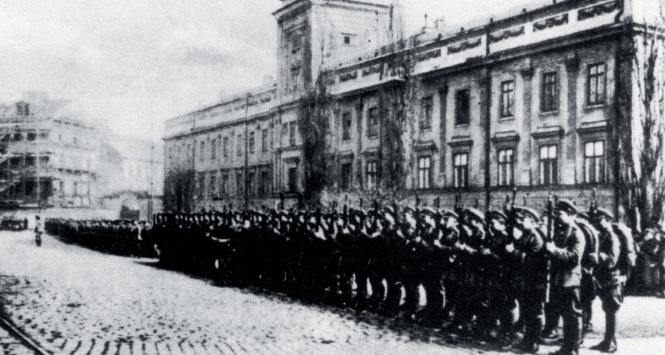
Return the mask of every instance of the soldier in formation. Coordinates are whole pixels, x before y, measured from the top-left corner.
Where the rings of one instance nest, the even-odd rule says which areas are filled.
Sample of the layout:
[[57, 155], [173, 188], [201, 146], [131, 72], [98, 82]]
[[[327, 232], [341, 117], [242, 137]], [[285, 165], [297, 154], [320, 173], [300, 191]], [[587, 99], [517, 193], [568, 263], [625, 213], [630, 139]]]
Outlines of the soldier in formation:
[[[222, 212], [155, 215], [154, 224], [129, 222], [48, 220], [46, 226], [48, 232], [77, 242], [99, 248], [111, 248], [116, 252], [140, 249], [142, 254], [151, 249], [163, 263], [188, 270], [202, 272], [230, 285], [266, 288], [308, 301], [374, 312], [441, 329], [448, 336], [495, 342], [504, 348], [517, 348], [530, 353], [538, 352], [539, 346], [563, 320], [563, 344], [556, 354], [577, 354], [583, 339], [583, 328], [587, 318], [584, 303], [599, 296], [606, 314], [606, 339], [592, 348], [606, 352], [616, 352], [617, 313], [622, 301], [622, 289], [631, 263], [626, 244], [632, 243], [631, 232], [613, 221], [614, 217], [605, 209], [593, 208], [585, 216], [569, 201], [550, 202], [543, 217], [537, 210], [508, 203], [505, 208], [485, 211], [457, 206], [453, 209], [399, 207], [395, 204], [363, 210], [344, 207], [342, 211], [263, 209], [255, 211], [237, 211], [227, 208]], [[589, 233], [593, 233], [598, 245], [588, 247]]]

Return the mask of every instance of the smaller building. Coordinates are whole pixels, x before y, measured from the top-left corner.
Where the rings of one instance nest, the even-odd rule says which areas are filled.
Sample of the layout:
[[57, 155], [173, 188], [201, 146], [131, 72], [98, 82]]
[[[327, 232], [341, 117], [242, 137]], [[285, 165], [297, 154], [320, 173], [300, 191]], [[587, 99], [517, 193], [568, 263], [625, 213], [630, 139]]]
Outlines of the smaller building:
[[44, 93], [27, 93], [21, 100], [0, 106], [0, 203], [6, 206], [18, 207], [39, 206], [85, 207], [91, 205], [94, 199], [97, 174], [97, 143], [99, 136], [94, 124], [84, 118], [85, 114], [78, 112], [68, 100], [53, 100]]

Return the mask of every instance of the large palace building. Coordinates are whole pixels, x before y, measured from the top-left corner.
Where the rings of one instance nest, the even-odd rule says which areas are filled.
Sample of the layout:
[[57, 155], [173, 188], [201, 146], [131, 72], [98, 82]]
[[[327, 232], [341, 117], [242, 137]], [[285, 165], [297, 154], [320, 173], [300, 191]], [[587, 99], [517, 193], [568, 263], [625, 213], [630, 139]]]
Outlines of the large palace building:
[[630, 127], [638, 90], [634, 82], [635, 39], [641, 28], [648, 31], [651, 15], [658, 12], [658, 0], [578, 0], [556, 1], [467, 27], [452, 29], [437, 25], [408, 37], [401, 37], [399, 6], [388, 0], [286, 0], [274, 14], [278, 25], [278, 71], [275, 83], [227, 98], [219, 103], [167, 121], [165, 136], [165, 204], [172, 209], [221, 208], [225, 205], [244, 206], [272, 205], [281, 199], [291, 204], [305, 197], [351, 204], [376, 198], [399, 198], [431, 205], [436, 198], [449, 207], [459, 192], [465, 205], [500, 206], [513, 188], [518, 188], [518, 203], [540, 208], [549, 192], [586, 206], [594, 194], [602, 205], [616, 209], [620, 204], [620, 188], [616, 178], [622, 168], [619, 138], [621, 127]]

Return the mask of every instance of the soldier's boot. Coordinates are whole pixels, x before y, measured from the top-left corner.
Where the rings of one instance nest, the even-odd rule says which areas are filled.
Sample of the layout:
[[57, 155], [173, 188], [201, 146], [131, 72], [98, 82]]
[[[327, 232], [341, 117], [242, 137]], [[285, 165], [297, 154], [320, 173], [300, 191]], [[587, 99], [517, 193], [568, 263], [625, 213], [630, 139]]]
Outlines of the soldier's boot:
[[593, 303], [594, 294], [593, 296], [593, 290], [587, 290], [583, 289], [582, 291], [584, 292], [582, 300], [582, 313], [583, 335], [593, 331], [592, 319]]
[[419, 305], [420, 298], [419, 291], [419, 285], [412, 282], [408, 282], [405, 286], [405, 301], [403, 306], [400, 312], [400, 316], [405, 319], [413, 322], [416, 318], [416, 313], [418, 309]]
[[377, 311], [377, 312], [381, 310], [383, 305], [385, 293], [385, 287], [383, 283], [383, 279], [379, 277], [374, 277], [370, 279], [370, 283], [372, 290], [370, 301], [370, 307], [373, 311]]
[[598, 344], [589, 349], [607, 353], [615, 353], [618, 349], [616, 339], [616, 327], [617, 319], [616, 312], [606, 312], [605, 319], [606, 317], [606, 328], [604, 340]]
[[363, 274], [356, 274], [356, 292], [355, 303], [354, 307], [358, 312], [367, 308], [369, 303], [369, 294], [367, 286], [368, 282], [368, 277]]
[[400, 282], [391, 280], [387, 280], [388, 287], [387, 290], [386, 299], [384, 303], [382, 311], [384, 315], [391, 316], [396, 314], [399, 310], [401, 299], [402, 293], [401, 289], [402, 287]]

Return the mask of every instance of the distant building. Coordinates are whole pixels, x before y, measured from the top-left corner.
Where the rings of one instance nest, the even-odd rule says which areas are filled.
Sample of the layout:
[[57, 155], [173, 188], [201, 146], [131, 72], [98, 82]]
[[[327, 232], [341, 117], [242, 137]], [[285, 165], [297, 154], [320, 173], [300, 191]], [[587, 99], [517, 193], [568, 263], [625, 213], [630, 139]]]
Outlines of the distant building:
[[[477, 203], [479, 207], [500, 206], [514, 186], [521, 191], [520, 203], [541, 208], [548, 192], [586, 204], [594, 188], [601, 204], [618, 208], [621, 191], [617, 178], [623, 163], [618, 141], [620, 126], [635, 129], [636, 86], [632, 74], [635, 62], [632, 44], [642, 36], [651, 14], [658, 14], [658, 0], [596, 0], [551, 2], [465, 29], [423, 28], [422, 32], [400, 41], [398, 8], [391, 1], [367, 0], [285, 0], [274, 14], [278, 27], [278, 72], [276, 83], [230, 97], [214, 105], [168, 120], [165, 135], [165, 160], [167, 208], [181, 209], [270, 204], [281, 198], [293, 202], [307, 192], [313, 150], [323, 150], [327, 194], [339, 202], [368, 196], [380, 189], [398, 189], [412, 202], [417, 195], [425, 205], [440, 197], [442, 206], [451, 206], [456, 193], [462, 193], [466, 205]], [[310, 144], [317, 133], [326, 136], [318, 146]], [[325, 123], [312, 130], [312, 120]]]
[[106, 134], [101, 143], [100, 150], [100, 190], [104, 195], [115, 194], [121, 192], [132, 192], [150, 195], [161, 196], [163, 192], [163, 146], [161, 142], [154, 142], [136, 137], [111, 134]]
[[9, 206], [34, 206], [38, 205], [69, 206], [91, 206], [95, 196], [95, 184], [97, 176], [97, 147], [98, 133], [93, 124], [83, 119], [78, 113], [71, 109], [69, 101], [63, 100], [52, 100], [44, 93], [28, 93], [23, 100], [0, 106], [0, 201]]

